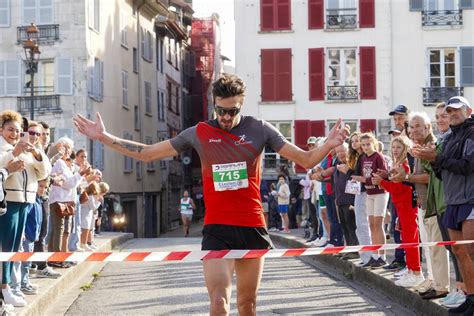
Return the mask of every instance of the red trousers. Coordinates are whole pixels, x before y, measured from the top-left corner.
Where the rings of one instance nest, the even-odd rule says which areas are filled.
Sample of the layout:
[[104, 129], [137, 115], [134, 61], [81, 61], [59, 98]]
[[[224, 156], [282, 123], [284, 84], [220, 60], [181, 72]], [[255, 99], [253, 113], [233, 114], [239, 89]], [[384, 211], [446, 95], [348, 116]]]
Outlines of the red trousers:
[[[409, 201], [394, 203], [396, 208], [399, 220], [399, 225], [401, 229], [401, 235], [402, 243], [419, 243], [419, 233], [417, 221], [417, 215], [418, 209], [412, 207], [412, 203], [410, 199]], [[405, 248], [406, 257], [406, 261], [408, 269], [414, 271], [420, 271], [420, 252], [418, 248]]]

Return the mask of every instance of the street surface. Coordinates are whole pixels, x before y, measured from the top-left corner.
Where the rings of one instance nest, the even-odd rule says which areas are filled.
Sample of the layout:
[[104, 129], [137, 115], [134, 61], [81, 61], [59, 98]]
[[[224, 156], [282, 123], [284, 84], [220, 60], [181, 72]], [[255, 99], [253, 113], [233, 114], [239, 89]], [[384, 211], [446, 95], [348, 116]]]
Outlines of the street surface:
[[[67, 310], [66, 315], [185, 315], [208, 315], [208, 298], [204, 282], [201, 263], [164, 263], [129, 262], [125, 263], [107, 263], [90, 288], [82, 293]], [[342, 276], [330, 275], [314, 266], [314, 261], [294, 258], [280, 258], [276, 259], [267, 258], [258, 300], [258, 315], [388, 315], [413, 315], [413, 313], [391, 302], [385, 297]], [[200, 237], [186, 238], [179, 238], [135, 239], [124, 245], [123, 251], [133, 251], [200, 250]], [[231, 307], [232, 315], [237, 315], [235, 301], [235, 289], [234, 287]], [[174, 235], [180, 235], [179, 231]]]

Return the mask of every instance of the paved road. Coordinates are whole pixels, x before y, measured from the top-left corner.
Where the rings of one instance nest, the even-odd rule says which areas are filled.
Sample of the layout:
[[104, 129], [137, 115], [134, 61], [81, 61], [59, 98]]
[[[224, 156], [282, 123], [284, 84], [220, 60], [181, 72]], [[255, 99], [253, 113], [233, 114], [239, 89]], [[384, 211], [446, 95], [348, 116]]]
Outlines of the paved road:
[[[82, 293], [67, 311], [66, 315], [173, 315], [208, 314], [208, 299], [203, 277], [201, 263], [129, 263], [109, 263], [105, 267], [91, 289]], [[258, 301], [258, 315], [340, 315], [348, 314], [359, 315], [412, 315], [414, 314], [393, 303], [383, 296], [342, 277], [330, 275], [311, 265], [314, 261], [292, 258], [283, 259], [267, 259]], [[153, 251], [199, 249], [200, 238], [187, 238], [134, 239], [124, 247], [124, 251], [136, 250]], [[232, 314], [236, 316], [235, 288], [232, 303]]]

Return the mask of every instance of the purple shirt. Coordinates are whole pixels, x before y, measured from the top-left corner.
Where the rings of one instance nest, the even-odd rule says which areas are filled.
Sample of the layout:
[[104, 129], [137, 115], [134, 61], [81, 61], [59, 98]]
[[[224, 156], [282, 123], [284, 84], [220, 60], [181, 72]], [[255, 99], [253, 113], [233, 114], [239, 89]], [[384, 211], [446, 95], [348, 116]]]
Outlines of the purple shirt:
[[371, 156], [363, 155], [361, 158], [361, 174], [366, 180], [364, 186], [368, 195], [380, 194], [386, 192], [377, 186], [372, 184], [372, 174], [377, 172], [378, 169], [387, 170], [387, 165], [385, 160], [383, 156], [378, 152], [374, 152]]

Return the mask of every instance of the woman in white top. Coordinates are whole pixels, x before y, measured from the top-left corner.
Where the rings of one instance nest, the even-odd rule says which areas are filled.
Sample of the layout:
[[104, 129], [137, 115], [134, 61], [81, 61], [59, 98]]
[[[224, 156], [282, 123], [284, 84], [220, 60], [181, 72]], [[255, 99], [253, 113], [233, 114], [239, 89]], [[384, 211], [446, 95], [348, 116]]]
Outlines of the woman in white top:
[[62, 144], [63, 152], [61, 158], [57, 160], [52, 169], [51, 174], [57, 176], [62, 176], [63, 182], [59, 185], [52, 185], [50, 191], [49, 199], [50, 209], [50, 216], [52, 225], [50, 230], [51, 232], [48, 244], [48, 250], [51, 252], [67, 251], [67, 246], [71, 225], [72, 215], [63, 216], [60, 211], [61, 205], [68, 205], [75, 208], [75, 204], [77, 191], [77, 187], [84, 178], [82, 177], [88, 175], [91, 169], [90, 166], [82, 169], [78, 172], [74, 174], [72, 169], [68, 162], [74, 145], [72, 140], [67, 137], [62, 137], [56, 142]]
[[183, 198], [181, 198], [180, 203], [180, 211], [183, 223], [183, 227], [186, 238], [189, 234], [189, 229], [191, 224], [193, 213], [193, 211], [196, 207], [194, 201], [189, 197], [189, 193], [185, 190], [183, 193]]

